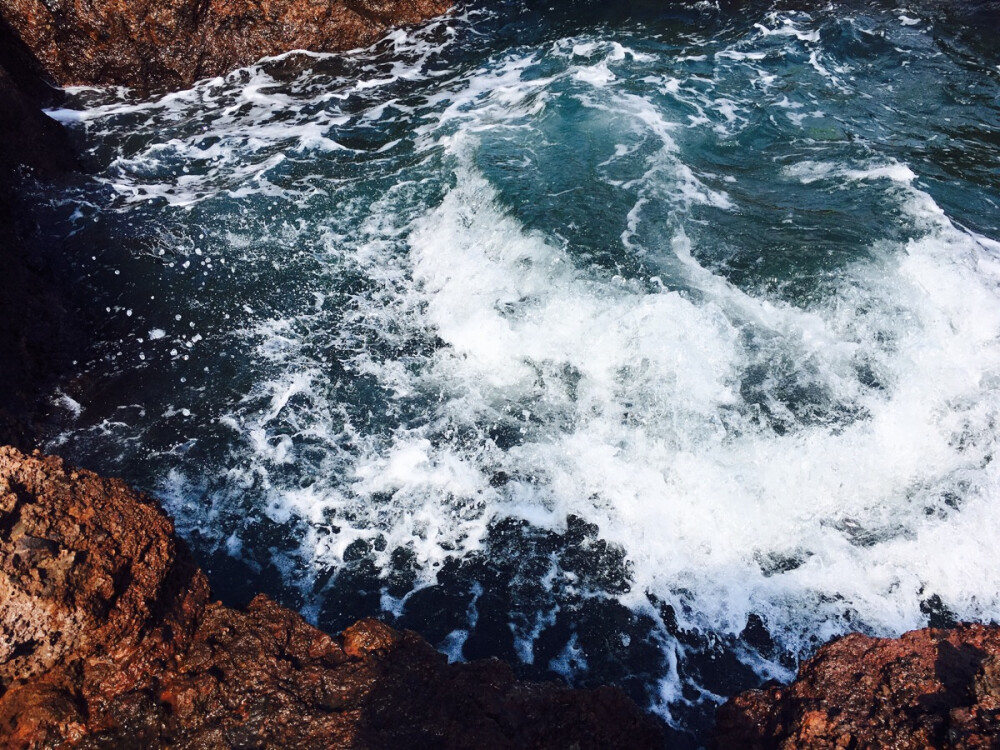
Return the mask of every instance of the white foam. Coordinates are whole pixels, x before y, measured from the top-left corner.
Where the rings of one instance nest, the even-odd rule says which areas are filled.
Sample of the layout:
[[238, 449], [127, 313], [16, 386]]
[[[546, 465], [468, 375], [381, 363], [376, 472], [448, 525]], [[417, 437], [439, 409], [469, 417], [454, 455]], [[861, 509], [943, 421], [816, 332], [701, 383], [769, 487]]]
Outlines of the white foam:
[[[539, 420], [523, 420], [524, 443], [501, 453], [486, 438], [472, 455], [432, 449], [426, 441], [398, 440], [374, 468], [359, 472], [358, 492], [395, 491], [394, 502], [417, 503], [405, 514], [440, 533], [458, 498], [484, 498], [483, 516], [512, 515], [557, 528], [569, 513], [599, 524], [602, 536], [628, 550], [637, 579], [632, 604], [641, 607], [645, 590], [669, 599], [679, 587], [693, 593], [694, 626], [740, 632], [751, 612], [762, 613], [790, 645], [805, 645], [811, 635], [839, 629], [846, 609], [880, 632], [896, 632], [921, 624], [920, 592], [938, 592], [961, 617], [982, 617], [1000, 606], [983, 557], [1000, 527], [990, 513], [998, 476], [989, 460], [995, 441], [989, 426], [999, 403], [995, 391], [982, 388], [1000, 375], [1000, 308], [996, 304], [996, 262], [974, 239], [953, 227], [923, 192], [902, 186], [902, 206], [926, 235], [904, 248], [878, 247], [875, 261], [854, 268], [832, 301], [809, 311], [748, 297], [694, 265], [688, 278], [707, 294], [700, 304], [670, 291], [651, 295], [581, 273], [545, 238], [526, 233], [497, 207], [489, 184], [467, 172], [441, 205], [418, 224], [411, 238], [414, 279], [426, 298], [426, 321], [446, 343], [415, 387], [447, 393], [435, 418], [470, 427], [504, 415], [504, 403], [532, 403]], [[837, 402], [858, 405], [868, 416], [851, 422], [804, 424], [782, 436], [756, 426], [748, 413], [737, 415], [740, 380], [747, 367], [787, 355]], [[860, 386], [854, 369], [860, 361], [870, 361], [886, 381], [884, 390], [870, 391]], [[958, 482], [967, 487], [962, 511], [947, 511], [940, 497]], [[531, 481], [513, 481], [501, 494], [489, 487], [487, 476], [498, 468]], [[802, 562], [795, 570], [773, 575], [764, 562], [785, 556]], [[864, 179], [895, 175], [906, 186], [905, 167], [859, 171]], [[746, 349], [745, 331], [765, 341], [763, 353]], [[575, 394], [570, 396], [562, 373], [574, 372]], [[949, 549], [943, 558], [927, 551]]]
[[[271, 219], [210, 234], [204, 252], [221, 263], [283, 267], [286, 252], [304, 252], [321, 261], [305, 305], [272, 311], [267, 300], [226, 301], [250, 321], [237, 332], [256, 380], [215, 422], [231, 434], [238, 460], [215, 478], [233, 494], [262, 498], [268, 519], [296, 527], [307, 572], [284, 565], [295, 580], [343, 563], [348, 549], [362, 539], [383, 572], [400, 546], [413, 554], [417, 588], [432, 583], [445, 561], [479, 553], [491, 522], [508, 516], [561, 532], [572, 514], [598, 526], [600, 537], [626, 551], [633, 580], [623, 602], [656, 618], [646, 594], [673, 605], [682, 626], [736, 635], [757, 612], [783, 647], [804, 653], [820, 638], [857, 626], [890, 635], [923, 623], [920, 600], [935, 593], [962, 619], [1000, 617], [995, 580], [1000, 480], [993, 460], [1000, 393], [1000, 243], [956, 227], [919, 184], [915, 167], [878, 157], [836, 161], [826, 155], [785, 165], [778, 175], [799, 190], [866, 190], [891, 206], [892, 226], [805, 303], [738, 287], [703, 263], [691, 215], [737, 217], [741, 199], [731, 175], [706, 175], [685, 162], [685, 139], [693, 131], [723, 142], [748, 126], [757, 107], [773, 105], [798, 125], [829, 103], [774, 84], [768, 61], [794, 53], [814, 90], [844, 85], [843, 68], [825, 55], [807, 15], [773, 15], [728, 49], [666, 61], [618, 42], [581, 36], [502, 53], [470, 71], [443, 73], [426, 65], [435, 47], [417, 32], [395, 32], [386, 40], [407, 56], [403, 64], [377, 64], [362, 78], [310, 89], [307, 75], [283, 85], [262, 66], [154, 102], [109, 104], [56, 117], [98, 128], [125, 116], [145, 118], [145, 131], [206, 111], [208, 132], [152, 140], [113, 164], [106, 178], [126, 203], [159, 201], [186, 208], [220, 196], [238, 202], [274, 198], [316, 208], [326, 225], [321, 231]], [[609, 135], [592, 177], [625, 202], [612, 251], [641, 262], [642, 275], [581, 263], [559, 231], [526, 230], [479, 167], [484, 145], [513, 144], [509, 170], [524, 170], [549, 136], [544, 128], [570, 99], [580, 132]], [[210, 531], [232, 499], [206, 489], [207, 480], [168, 471], [161, 490], [185, 519]], [[290, 183], [273, 177], [309, 165], [310, 158], [393, 172], [383, 181], [314, 170]], [[517, 626], [514, 645], [525, 662], [534, 660], [533, 642], [559, 611], [552, 601]], [[683, 698], [677, 664], [685, 654], [662, 630], [667, 672], [658, 688], [662, 711]], [[344, 131], [387, 124], [401, 130], [361, 162]], [[341, 381], [365, 383], [375, 416], [340, 394]], [[588, 658], [571, 644], [548, 666], [571, 673]], [[164, 245], [200, 270], [192, 236]], [[392, 86], [407, 80], [434, 81], [420, 96], [399, 97]], [[446, 638], [451, 659], [459, 657], [470, 630], [460, 627]], [[382, 607], [400, 613], [407, 601], [382, 592]], [[191, 404], [161, 414], [209, 419]], [[364, 281], [338, 297], [337, 280], [354, 276]], [[405, 169], [390, 160], [408, 148], [417, 156]], [[750, 94], [721, 86], [727, 75], [745, 82]], [[691, 64], [711, 61], [712, 74], [688, 75]], [[241, 552], [240, 532], [224, 537], [226, 550]], [[775, 664], [755, 664], [762, 674], [788, 676]], [[148, 331], [150, 345], [167, 335], [158, 327]], [[175, 164], [202, 165], [177, 177]], [[196, 344], [199, 334], [162, 345]], [[97, 429], [121, 429], [107, 419]]]
[[[921, 592], [939, 593], [961, 618], [991, 616], [1000, 606], [984, 558], [999, 527], [991, 508], [997, 485], [991, 424], [998, 405], [1000, 306], [996, 306], [997, 261], [988, 247], [952, 226], [901, 164], [848, 170], [807, 163], [785, 170], [791, 178], [889, 179], [903, 209], [923, 235], [905, 247], [875, 246], [873, 261], [853, 267], [829, 301], [808, 310], [750, 297], [697, 265], [683, 236], [673, 247], [701, 301], [667, 291], [656, 293], [577, 270], [557, 244], [524, 230], [498, 207], [492, 186], [466, 167], [444, 202], [416, 224], [410, 238], [413, 289], [421, 314], [408, 325], [432, 328], [445, 344], [416, 376], [369, 360], [366, 366], [398, 391], [442, 394], [425, 428], [400, 432], [353, 464], [348, 491], [312, 490], [286, 494], [281, 502], [307, 518], [319, 519], [324, 508], [354, 519], [354, 529], [317, 542], [314, 553], [333, 562], [354, 538], [380, 530], [395, 545], [411, 547], [422, 565], [475, 550], [491, 518], [510, 515], [558, 529], [570, 513], [598, 524], [602, 537], [627, 549], [636, 579], [630, 604], [643, 608], [646, 590], [669, 601], [680, 587], [689, 593], [694, 626], [738, 633], [752, 611], [763, 615], [789, 646], [804, 646], [812, 635], [839, 630], [846, 610], [880, 632], [892, 633], [921, 624]], [[766, 367], [788, 356], [805, 379], [866, 416], [851, 420], [802, 423], [782, 436], [760, 426], [741, 405], [740, 382], [749, 366]], [[481, 430], [494, 419], [520, 424], [522, 443], [502, 451]], [[426, 431], [448, 423], [480, 434], [472, 448], [428, 439]], [[885, 388], [873, 391], [860, 385], [854, 368], [862, 361], [880, 373]], [[952, 511], [940, 498], [962, 483], [962, 509]], [[774, 574], [768, 560], [796, 559], [798, 568]], [[488, 482], [498, 469], [514, 477], [501, 491]], [[271, 402], [280, 411], [286, 389]], [[512, 414], [507, 404], [532, 404]], [[283, 448], [260, 444], [264, 454]]]
[[70, 412], [74, 417], [79, 417], [83, 412], [83, 405], [60, 389], [57, 389], [53, 402]]
[[[799, 41], [815, 43], [820, 41], [820, 34], [818, 29], [806, 30], [800, 29], [794, 18], [783, 17], [777, 13], [773, 12], [768, 14], [766, 19], [768, 23], [777, 24], [773, 28], [761, 23], [754, 24], [754, 28], [764, 36], [786, 36], [793, 37]], [[794, 14], [803, 21], [808, 21], [808, 15], [804, 14]]]

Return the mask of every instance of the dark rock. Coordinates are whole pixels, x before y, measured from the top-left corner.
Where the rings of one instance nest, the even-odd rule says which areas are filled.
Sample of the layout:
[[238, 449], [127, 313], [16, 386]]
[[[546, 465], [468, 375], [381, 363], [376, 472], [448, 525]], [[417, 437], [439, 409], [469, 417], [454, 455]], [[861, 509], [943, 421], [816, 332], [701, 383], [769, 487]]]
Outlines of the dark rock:
[[360, 621], [335, 638], [312, 627], [298, 615], [259, 595], [241, 612], [210, 601], [208, 586], [157, 504], [119, 482], [67, 467], [60, 459], [0, 447], [0, 745], [12, 748], [42, 748], [68, 743], [78, 747], [508, 748], [651, 748], [663, 746], [658, 724], [616, 689], [572, 690], [556, 683], [522, 683], [498, 660], [453, 665], [414, 632], [398, 632], [375, 620]]
[[167, 0], [0, 0], [0, 15], [57, 84], [124, 85], [143, 91], [186, 87], [199, 79], [222, 74], [266, 56], [293, 50], [339, 51], [369, 44], [391, 26], [412, 24], [446, 11], [450, 4], [445, 0]]
[[75, 169], [76, 162], [63, 127], [40, 111], [36, 100], [25, 94], [6, 69], [0, 66], [0, 134], [4, 135], [0, 141], [0, 170], [8, 183], [19, 174], [27, 173], [44, 179]]
[[[37, 240], [32, 226], [23, 219], [29, 213], [28, 198], [22, 187], [32, 178], [49, 179], [76, 169], [76, 162], [63, 128], [39, 109], [39, 102], [48, 98], [49, 88], [25, 66], [19, 67], [15, 78], [0, 64], [0, 263], [4, 272], [0, 273], [0, 442], [27, 448], [35, 443], [35, 425], [40, 409], [39, 403], [62, 362], [71, 350], [72, 327], [66, 324], [65, 296], [47, 255], [47, 248]], [[0, 60], [18, 66], [15, 46], [0, 27]]]
[[808, 748], [812, 750], [859, 748], [952, 748], [959, 750], [1000, 748], [1000, 626], [962, 625], [946, 629], [930, 628], [909, 632], [897, 639], [879, 639], [853, 634], [829, 643], [801, 668], [793, 684], [748, 691], [730, 700], [719, 709], [713, 747], [723, 750], [752, 749], [756, 750]]

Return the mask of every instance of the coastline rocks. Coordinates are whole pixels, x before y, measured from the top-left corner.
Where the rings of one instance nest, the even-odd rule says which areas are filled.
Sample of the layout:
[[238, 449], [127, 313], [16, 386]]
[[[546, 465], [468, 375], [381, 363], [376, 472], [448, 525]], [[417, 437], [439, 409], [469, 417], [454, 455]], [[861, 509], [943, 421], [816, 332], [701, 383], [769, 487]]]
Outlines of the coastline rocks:
[[854, 633], [829, 643], [801, 667], [797, 679], [792, 684], [749, 691], [730, 700], [719, 709], [714, 748], [730, 750], [894, 748], [900, 750], [939, 748], [966, 750], [1000, 748], [1000, 626], [962, 625], [947, 629], [928, 628], [907, 633], [897, 639], [878, 639]]
[[391, 26], [411, 24], [445, 12], [451, 3], [443, 0], [111, 0], [0, 0], [0, 15], [58, 85], [124, 85], [143, 91], [189, 87], [197, 79], [219, 75], [267, 56], [292, 50], [339, 51], [369, 44]]
[[0, 33], [0, 263], [3, 269], [0, 279], [0, 443], [28, 447], [35, 443], [35, 424], [42, 410], [41, 401], [48, 393], [51, 379], [74, 349], [77, 332], [66, 311], [67, 296], [45, 246], [37, 240], [37, 228], [31, 224], [23, 187], [30, 177], [49, 179], [71, 172], [78, 166], [63, 128], [39, 109], [39, 103], [50, 91], [21, 64], [14, 41]]
[[154, 502], [119, 482], [66, 466], [59, 457], [26, 456], [9, 447], [0, 448], [0, 745], [12, 748], [43, 748], [68, 743], [82, 748], [147, 746], [189, 748], [261, 747], [332, 748], [558, 748], [661, 747], [659, 725], [616, 689], [572, 690], [561, 685], [518, 682], [508, 667], [497, 660], [452, 665], [414, 632], [398, 632], [374, 620], [363, 620], [334, 638], [310, 626], [299, 616], [258, 595], [243, 612], [210, 601], [209, 585], [173, 532], [172, 523]]

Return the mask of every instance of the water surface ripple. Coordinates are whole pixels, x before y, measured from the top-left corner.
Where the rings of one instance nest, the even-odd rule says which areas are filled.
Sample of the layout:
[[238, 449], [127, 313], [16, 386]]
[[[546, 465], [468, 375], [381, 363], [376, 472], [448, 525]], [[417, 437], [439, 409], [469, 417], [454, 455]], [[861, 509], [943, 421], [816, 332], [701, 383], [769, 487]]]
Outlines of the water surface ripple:
[[887, 635], [947, 618], [997, 620], [1000, 475], [994, 459], [1000, 398], [1000, 64], [994, 17], [976, 3], [914, 3], [567, 4], [498, 1], [463, 4], [449, 16], [344, 56], [291, 53], [160, 98], [139, 101], [125, 91], [77, 89], [53, 116], [70, 126], [95, 177], [91, 184], [48, 195], [39, 218], [72, 254], [80, 286], [94, 296], [95, 339], [80, 372], [56, 393], [50, 448], [94, 469], [121, 475], [160, 496], [227, 598], [263, 588], [329, 630], [374, 613], [419, 630], [456, 659], [496, 655], [516, 662], [523, 676], [619, 683], [695, 746], [718, 701], [767, 677], [787, 678], [819, 642], [850, 629]]

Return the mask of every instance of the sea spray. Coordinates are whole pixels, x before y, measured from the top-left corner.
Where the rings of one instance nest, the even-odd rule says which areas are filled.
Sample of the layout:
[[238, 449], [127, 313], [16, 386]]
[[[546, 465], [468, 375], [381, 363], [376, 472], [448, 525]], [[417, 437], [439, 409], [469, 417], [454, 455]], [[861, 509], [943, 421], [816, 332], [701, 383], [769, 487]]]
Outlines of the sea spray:
[[995, 418], [1000, 400], [1000, 250], [991, 144], [999, 127], [997, 60], [975, 58], [942, 13], [830, 7], [791, 12], [756, 6], [732, 16], [704, 4], [629, 17], [475, 5], [347, 56], [289, 54], [159, 99], [135, 101], [125, 92], [76, 90], [55, 115], [85, 143], [96, 184], [53, 197], [40, 218], [79, 258], [79, 277], [96, 295], [97, 338], [81, 377], [56, 392], [51, 444], [73, 460], [126, 477], [163, 497], [224, 594], [236, 596], [249, 578], [330, 629], [377, 613], [421, 630], [456, 659], [499, 654], [533, 677], [558, 673], [581, 684], [617, 681], [683, 731], [702, 728], [716, 700], [768, 676], [783, 678], [824, 639], [851, 629], [893, 634], [935, 618], [997, 619]]

